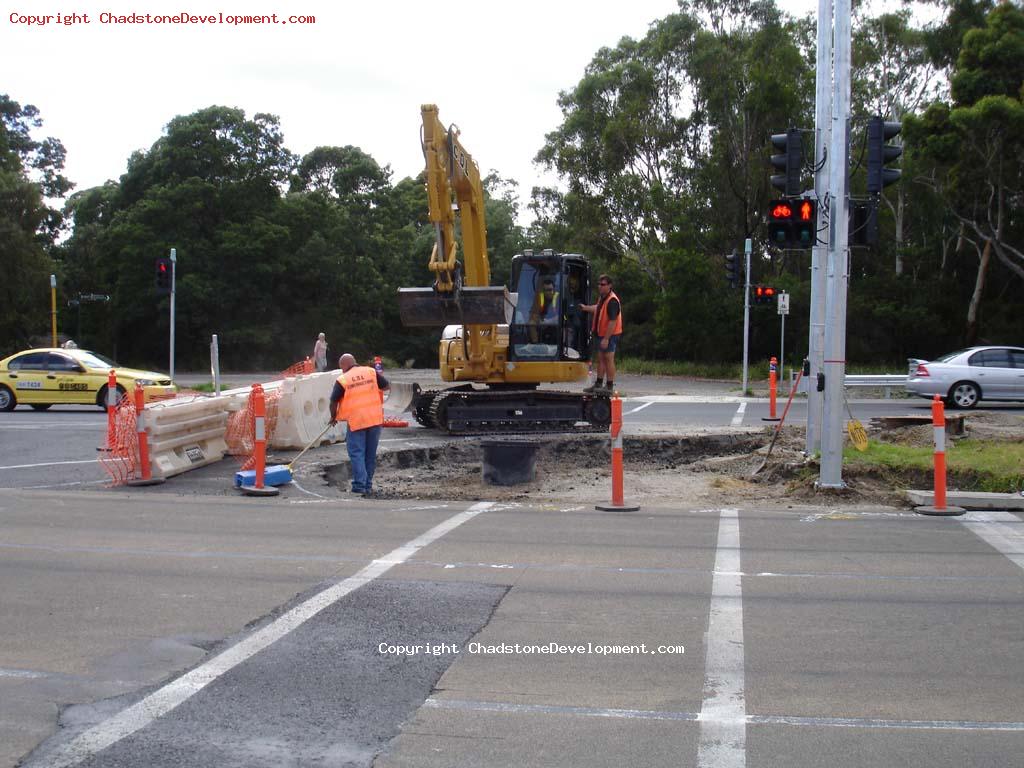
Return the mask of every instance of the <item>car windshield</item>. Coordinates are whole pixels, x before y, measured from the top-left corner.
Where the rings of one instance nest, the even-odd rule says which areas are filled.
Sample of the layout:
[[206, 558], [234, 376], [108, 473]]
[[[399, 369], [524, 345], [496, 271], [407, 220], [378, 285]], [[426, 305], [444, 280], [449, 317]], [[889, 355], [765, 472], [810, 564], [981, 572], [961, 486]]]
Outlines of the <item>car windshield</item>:
[[85, 351], [78, 351], [75, 358], [85, 366], [92, 368], [116, 368], [117, 364], [111, 359], [97, 353]]

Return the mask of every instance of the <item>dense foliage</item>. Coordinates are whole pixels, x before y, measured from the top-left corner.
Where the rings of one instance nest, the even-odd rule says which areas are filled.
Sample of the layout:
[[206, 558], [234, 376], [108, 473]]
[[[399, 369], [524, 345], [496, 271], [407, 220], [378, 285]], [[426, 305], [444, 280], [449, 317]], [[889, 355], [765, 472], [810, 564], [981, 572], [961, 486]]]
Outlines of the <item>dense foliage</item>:
[[[436, 333], [402, 329], [395, 299], [396, 287], [430, 284], [426, 264], [433, 242], [422, 178], [394, 180], [390, 168], [354, 146], [323, 146], [300, 158], [288, 150], [276, 117], [220, 106], [173, 118], [148, 150], [134, 153], [119, 181], [71, 194], [60, 141], [32, 138], [42, 123], [35, 107], [0, 98], [0, 355], [49, 338], [49, 273], [59, 276], [62, 330], [85, 345], [135, 364], [162, 365], [167, 358], [168, 300], [155, 291], [153, 262], [174, 248], [177, 256], [177, 357], [180, 367], [205, 367], [210, 334], [218, 333], [225, 369], [275, 368], [309, 355], [317, 332], [326, 331], [333, 355], [345, 350], [433, 366]], [[771, 197], [768, 136], [792, 126], [814, 126], [815, 20], [787, 17], [769, 0], [680, 0], [678, 12], [652, 23], [646, 37], [598, 50], [577, 83], [557, 96], [563, 120], [549, 132], [536, 160], [560, 176], [560, 188], [533, 189], [532, 226], [518, 226], [516, 183], [492, 173], [486, 180], [489, 248], [495, 279], [506, 279], [511, 256], [524, 247], [581, 251], [614, 277], [627, 317], [623, 350], [632, 357], [717, 362], [740, 358], [743, 292], [726, 287], [723, 256], [751, 237], [755, 244], [751, 281], [772, 283], [792, 294], [786, 344], [790, 361], [806, 351], [810, 253], [767, 247], [764, 213]], [[852, 251], [847, 352], [853, 361], [877, 362], [931, 356], [974, 341], [1024, 343], [1019, 294], [1024, 283], [1024, 106], [1024, 16], [1018, 2], [935, 0], [945, 15], [923, 28], [907, 8], [874, 16], [855, 14], [851, 178], [853, 194], [863, 193], [863, 125], [871, 114], [904, 122], [903, 180], [883, 193], [880, 246]], [[777, 352], [779, 325], [774, 309], [758, 308], [752, 318], [752, 358]], [[110, 301], [67, 305], [88, 294], [110, 295]]]

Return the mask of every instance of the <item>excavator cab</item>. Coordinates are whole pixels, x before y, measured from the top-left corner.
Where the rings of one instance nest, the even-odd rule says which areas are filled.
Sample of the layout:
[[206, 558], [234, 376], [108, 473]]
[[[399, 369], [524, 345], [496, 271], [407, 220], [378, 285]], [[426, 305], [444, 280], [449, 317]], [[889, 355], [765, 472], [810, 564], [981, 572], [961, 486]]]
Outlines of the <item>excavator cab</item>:
[[590, 357], [590, 317], [579, 308], [587, 301], [590, 291], [590, 267], [585, 257], [577, 254], [557, 254], [547, 249], [538, 253], [528, 250], [513, 258], [510, 284], [515, 296], [515, 310], [509, 326], [509, 360], [519, 362], [589, 361]]

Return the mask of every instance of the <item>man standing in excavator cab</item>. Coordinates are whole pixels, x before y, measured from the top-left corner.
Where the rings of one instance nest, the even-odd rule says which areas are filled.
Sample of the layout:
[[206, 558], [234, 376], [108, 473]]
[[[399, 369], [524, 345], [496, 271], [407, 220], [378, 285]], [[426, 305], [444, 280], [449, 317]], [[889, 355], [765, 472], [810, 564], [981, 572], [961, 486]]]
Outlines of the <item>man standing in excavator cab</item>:
[[594, 315], [593, 330], [598, 361], [597, 378], [593, 386], [583, 389], [588, 393], [614, 392], [615, 365], [614, 356], [622, 330], [622, 316], [620, 300], [612, 289], [612, 279], [603, 273], [598, 279], [599, 298], [596, 304], [590, 305], [583, 304], [579, 307], [584, 311]]
[[384, 420], [382, 398], [380, 393], [389, 389], [387, 378], [370, 366], [357, 366], [353, 355], [346, 353], [339, 358], [339, 367], [342, 372], [334, 385], [330, 400], [331, 425], [342, 419], [348, 423], [346, 445], [352, 472], [351, 492], [373, 497], [372, 482], [376, 464], [376, 454]]

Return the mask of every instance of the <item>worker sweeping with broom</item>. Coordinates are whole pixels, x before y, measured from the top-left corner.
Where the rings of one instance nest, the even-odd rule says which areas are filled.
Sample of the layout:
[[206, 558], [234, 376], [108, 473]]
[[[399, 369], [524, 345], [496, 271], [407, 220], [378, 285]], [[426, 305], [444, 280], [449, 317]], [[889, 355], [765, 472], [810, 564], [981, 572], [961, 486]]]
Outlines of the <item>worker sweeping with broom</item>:
[[384, 420], [382, 400], [380, 393], [389, 390], [389, 383], [382, 373], [369, 366], [357, 366], [353, 355], [346, 353], [339, 358], [339, 367], [342, 372], [334, 385], [330, 400], [331, 426], [341, 419], [349, 424], [346, 444], [352, 472], [351, 492], [373, 497], [372, 481], [376, 464], [376, 454]]

